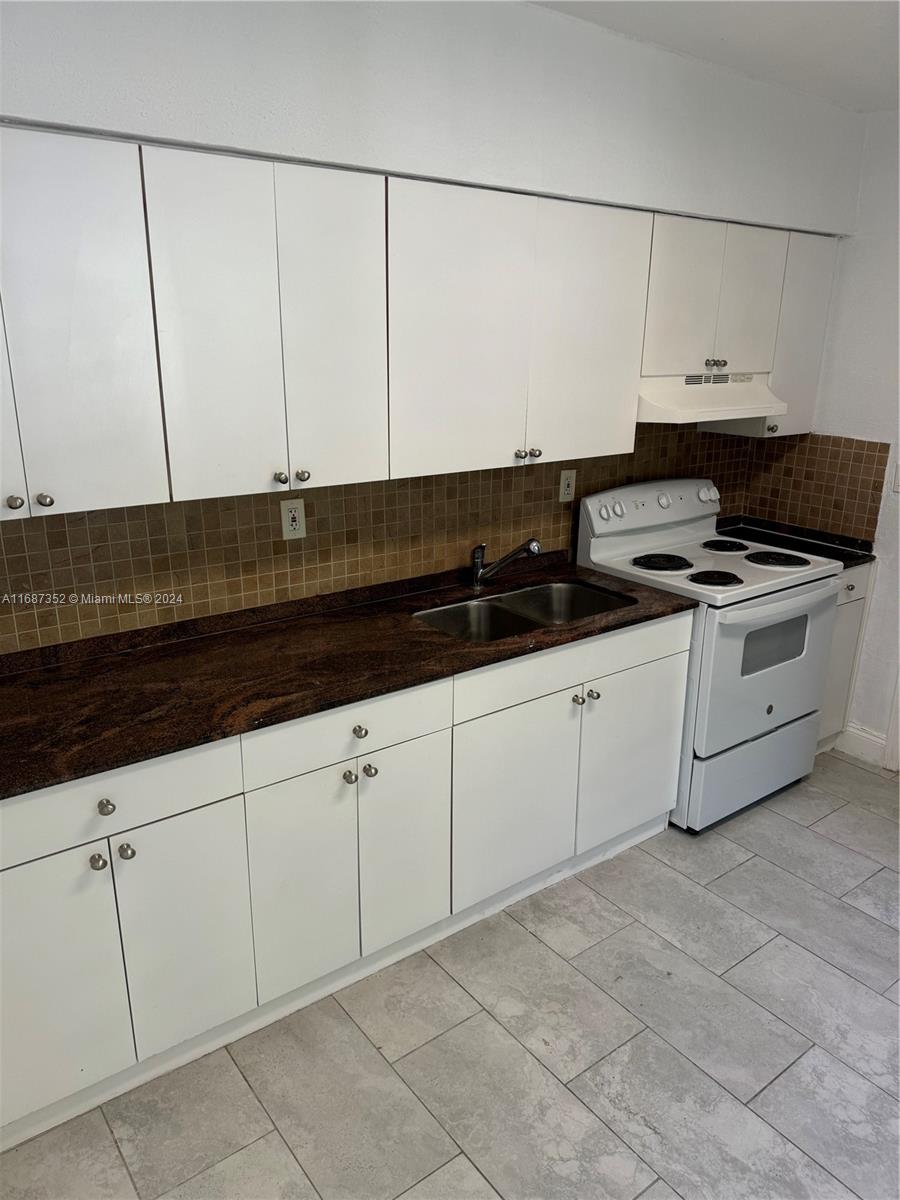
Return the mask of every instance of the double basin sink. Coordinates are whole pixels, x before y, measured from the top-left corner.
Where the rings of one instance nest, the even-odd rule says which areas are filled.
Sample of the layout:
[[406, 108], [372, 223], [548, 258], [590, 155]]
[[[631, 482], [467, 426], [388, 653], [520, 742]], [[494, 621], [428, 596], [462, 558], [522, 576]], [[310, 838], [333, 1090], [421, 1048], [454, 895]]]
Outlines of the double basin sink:
[[453, 636], [475, 642], [490, 642], [544, 628], [561, 626], [637, 603], [635, 598], [580, 582], [557, 582], [525, 588], [499, 596], [487, 597], [415, 613], [415, 617], [430, 626]]

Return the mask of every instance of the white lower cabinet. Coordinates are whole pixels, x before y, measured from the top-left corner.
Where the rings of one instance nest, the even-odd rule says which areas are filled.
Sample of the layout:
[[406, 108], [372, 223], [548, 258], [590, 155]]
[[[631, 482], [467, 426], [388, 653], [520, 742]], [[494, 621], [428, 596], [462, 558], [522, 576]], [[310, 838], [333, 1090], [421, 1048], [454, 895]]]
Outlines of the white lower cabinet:
[[576, 853], [581, 853], [639, 826], [674, 807], [676, 800], [688, 658], [688, 653], [680, 653], [593, 681], [586, 685], [579, 766]]
[[359, 860], [362, 954], [367, 955], [447, 917], [450, 913], [451, 731], [447, 729], [359, 759]]
[[529, 701], [456, 726], [453, 733], [453, 908], [456, 913], [570, 856], [574, 853], [580, 719], [582, 694], [580, 686]]
[[865, 598], [838, 605], [837, 609], [820, 718], [818, 737], [822, 739], [836, 736], [845, 728], [854, 668], [865, 611]]
[[357, 849], [357, 765], [354, 759], [248, 793], [246, 799], [248, 847], [259, 1003], [265, 1003], [351, 962], [360, 955]]
[[118, 905], [138, 1059], [145, 1059], [257, 1006], [251, 923], [243, 795], [121, 834], [111, 841]]
[[4, 1125], [134, 1064], [135, 1057], [108, 844], [106, 839], [4, 870], [0, 876], [0, 946], [3, 952], [0, 979], [0, 1120]]

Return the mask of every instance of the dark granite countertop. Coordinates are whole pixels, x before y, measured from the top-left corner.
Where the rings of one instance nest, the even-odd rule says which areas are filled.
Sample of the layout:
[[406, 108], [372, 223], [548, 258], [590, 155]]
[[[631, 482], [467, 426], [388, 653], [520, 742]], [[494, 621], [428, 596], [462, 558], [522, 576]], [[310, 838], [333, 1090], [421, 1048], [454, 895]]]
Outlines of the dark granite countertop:
[[729, 535], [800, 553], [804, 551], [840, 561], [846, 569], [874, 561], [871, 543], [864, 540], [769, 520], [745, 516], [728, 516], [717, 521], [718, 530]]
[[0, 799], [126, 765], [694, 608], [695, 600], [576, 567], [561, 553], [544, 555], [539, 563], [524, 562], [484, 588], [483, 595], [497, 595], [533, 584], [578, 578], [633, 598], [636, 603], [564, 626], [538, 629], [492, 643], [474, 643], [451, 636], [414, 619], [414, 612], [472, 598], [472, 589], [456, 572], [199, 620], [53, 648], [54, 654], [29, 650], [0, 660]]

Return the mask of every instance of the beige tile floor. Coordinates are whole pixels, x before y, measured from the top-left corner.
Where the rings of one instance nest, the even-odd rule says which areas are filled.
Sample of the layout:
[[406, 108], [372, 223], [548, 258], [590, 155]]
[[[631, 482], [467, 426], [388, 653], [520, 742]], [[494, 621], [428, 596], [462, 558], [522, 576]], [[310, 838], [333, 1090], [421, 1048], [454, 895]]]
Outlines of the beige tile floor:
[[897, 779], [834, 755], [822, 755], [810, 778], [696, 838], [674, 828], [227, 1047], [136, 1089], [0, 1157], [0, 1192], [5, 1200], [360, 1200], [673, 1200], [896, 1200], [898, 1136]]

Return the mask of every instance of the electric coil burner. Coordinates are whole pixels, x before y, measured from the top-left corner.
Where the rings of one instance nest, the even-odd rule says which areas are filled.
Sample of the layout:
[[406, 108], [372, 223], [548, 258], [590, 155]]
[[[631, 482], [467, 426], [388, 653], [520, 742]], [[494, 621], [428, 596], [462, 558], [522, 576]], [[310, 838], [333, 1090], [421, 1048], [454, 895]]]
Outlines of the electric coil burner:
[[716, 570], [705, 570], [687, 576], [689, 582], [711, 587], [730, 587], [737, 586], [743, 583], [742, 579], [732, 572]]
[[746, 543], [732, 539], [725, 539], [715, 538], [701, 543], [702, 548], [713, 552], [722, 553], [738, 553], [748, 551], [749, 547]]
[[810, 560], [799, 555], [776, 551], [765, 550], [752, 552], [746, 555], [746, 561], [765, 567], [790, 568], [805, 567], [810, 565]]
[[693, 565], [691, 561], [679, 555], [663, 553], [651, 553], [636, 557], [631, 560], [632, 565], [648, 571], [683, 571], [690, 570]]

